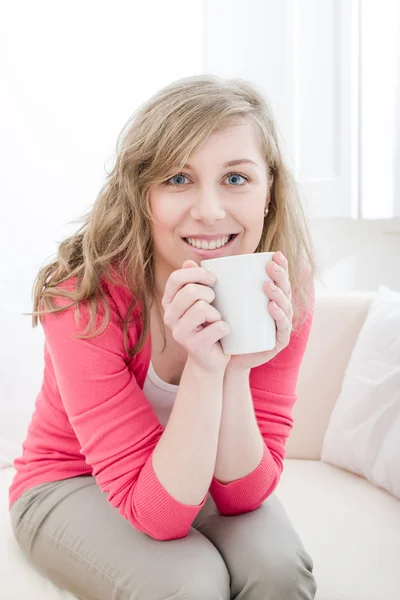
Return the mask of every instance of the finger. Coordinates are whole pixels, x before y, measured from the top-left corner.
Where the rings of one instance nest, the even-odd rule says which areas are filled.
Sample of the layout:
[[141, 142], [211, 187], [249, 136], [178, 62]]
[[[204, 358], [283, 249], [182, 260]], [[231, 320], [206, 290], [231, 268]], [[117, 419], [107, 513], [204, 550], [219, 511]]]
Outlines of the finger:
[[184, 261], [182, 268], [189, 268], [198, 267], [198, 264], [194, 261], [189, 259], [189, 260]]
[[202, 329], [203, 325], [221, 320], [221, 315], [217, 310], [208, 303], [202, 300], [199, 300], [192, 306], [189, 309], [177, 323], [172, 331], [173, 336], [175, 340], [182, 344], [186, 344], [187, 340], [193, 335]]
[[285, 313], [291, 319], [291, 314], [293, 309], [291, 300], [288, 297], [283, 291], [283, 290], [270, 281], [267, 281], [264, 286], [265, 291], [271, 301], [275, 301], [278, 305]]
[[287, 270], [279, 265], [273, 260], [267, 265], [267, 273], [278, 287], [280, 287], [287, 297], [291, 300], [291, 287], [288, 275]]
[[210, 272], [203, 268], [198, 266], [196, 267], [179, 269], [173, 272], [168, 279], [166, 284], [162, 301], [162, 306], [165, 308], [172, 300], [180, 289], [185, 285], [189, 283], [201, 283], [206, 285], [210, 285], [215, 282], [215, 277]]
[[207, 348], [211, 350], [215, 343], [230, 333], [230, 329], [227, 323], [221, 320], [218, 320], [194, 335], [188, 340], [187, 345], [188, 351], [194, 354]]
[[189, 283], [180, 290], [177, 293], [170, 304], [166, 307], [164, 315], [164, 322], [172, 329], [177, 321], [183, 316], [190, 307], [200, 300], [210, 303], [215, 299], [215, 293], [212, 288], [207, 286], [193, 283]]
[[279, 251], [274, 253], [273, 260], [288, 271], [288, 261], [287, 259], [282, 252]]
[[292, 324], [283, 310], [273, 301], [269, 303], [269, 310], [276, 322], [277, 331], [276, 336], [276, 343], [282, 347], [286, 347], [290, 340], [290, 336], [292, 328]]

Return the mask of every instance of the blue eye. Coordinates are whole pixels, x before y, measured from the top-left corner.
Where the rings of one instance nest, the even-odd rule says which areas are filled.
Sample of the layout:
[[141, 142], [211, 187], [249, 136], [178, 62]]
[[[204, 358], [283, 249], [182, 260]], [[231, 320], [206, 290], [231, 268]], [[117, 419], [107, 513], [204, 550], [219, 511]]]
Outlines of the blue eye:
[[[241, 178], [247, 181], [249, 180], [249, 178], [239, 174], [235, 173], [231, 174], [230, 174], [226, 177], [231, 178]], [[244, 185], [243, 182], [242, 184], [238, 184], [240, 185]]]
[[168, 183], [172, 180], [176, 178], [183, 179], [187, 178], [186, 177], [184, 174], [180, 173], [178, 173], [178, 174], [172, 177], [163, 184], [168, 185], [182, 185], [183, 182], [181, 181], [177, 183]]
[[[185, 184], [185, 182], [181, 180], [188, 179], [184, 173], [179, 173], [164, 182], [163, 181], [163, 185], [167, 185], [180, 186]], [[247, 182], [251, 180], [248, 176], [237, 173], [231, 173], [226, 176], [226, 178], [235, 178], [237, 182], [239, 178], [243, 178], [242, 179]], [[232, 187], [239, 187], [244, 185], [244, 183], [234, 183]], [[176, 182], [173, 182], [174, 179], [180, 180]]]

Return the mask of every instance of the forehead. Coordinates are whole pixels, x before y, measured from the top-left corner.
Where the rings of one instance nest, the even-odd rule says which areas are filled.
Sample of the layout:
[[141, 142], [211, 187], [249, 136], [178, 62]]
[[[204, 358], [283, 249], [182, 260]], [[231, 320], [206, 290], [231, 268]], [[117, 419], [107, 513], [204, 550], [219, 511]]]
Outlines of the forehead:
[[261, 151], [261, 144], [257, 137], [255, 130], [252, 124], [248, 123], [240, 123], [240, 124], [229, 126], [220, 131], [212, 132], [200, 149], [190, 156], [190, 165], [198, 161], [218, 160], [222, 164], [244, 158], [252, 161], [261, 167], [265, 162], [264, 158]]

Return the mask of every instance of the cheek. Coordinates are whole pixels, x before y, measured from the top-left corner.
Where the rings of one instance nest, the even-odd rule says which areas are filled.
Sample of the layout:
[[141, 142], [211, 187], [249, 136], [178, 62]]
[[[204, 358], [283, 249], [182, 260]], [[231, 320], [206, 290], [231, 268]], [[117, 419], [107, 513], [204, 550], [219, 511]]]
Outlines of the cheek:
[[260, 241], [262, 235], [264, 224], [264, 213], [259, 208], [255, 211], [252, 211], [246, 215], [243, 219], [241, 223], [244, 229], [245, 233], [243, 240], [245, 244], [245, 251], [250, 253], [254, 252], [258, 245]]
[[249, 235], [257, 236], [261, 235], [264, 224], [264, 213], [258, 206], [257, 209], [249, 210], [243, 216], [242, 224], [245, 229]]
[[160, 253], [165, 254], [175, 251], [176, 243], [176, 237], [179, 236], [179, 226], [182, 220], [182, 211], [177, 209], [176, 203], [172, 203], [161, 198], [156, 199], [158, 200], [150, 203], [150, 208], [154, 220], [151, 224], [151, 229], [154, 246]]
[[151, 226], [156, 230], [166, 232], [172, 228], [176, 227], [177, 223], [179, 223], [180, 215], [179, 207], [175, 203], [161, 197], [150, 199], [150, 209], [155, 223]]

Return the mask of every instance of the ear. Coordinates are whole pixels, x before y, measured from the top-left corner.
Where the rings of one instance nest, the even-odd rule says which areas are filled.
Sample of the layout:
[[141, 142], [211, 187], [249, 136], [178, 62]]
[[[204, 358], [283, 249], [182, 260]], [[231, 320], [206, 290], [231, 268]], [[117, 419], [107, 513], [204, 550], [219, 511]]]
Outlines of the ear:
[[271, 174], [270, 179], [269, 186], [267, 195], [266, 200], [264, 211], [268, 208], [271, 200], [270, 195], [271, 197], [271, 189], [273, 184], [274, 178], [273, 174], [272, 176]]
[[266, 198], [266, 201], [264, 209], [264, 211], [267, 209], [269, 209], [270, 201], [271, 201], [270, 196], [270, 192], [269, 190]]

